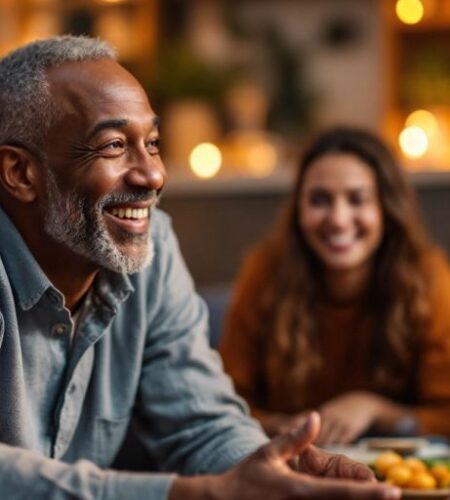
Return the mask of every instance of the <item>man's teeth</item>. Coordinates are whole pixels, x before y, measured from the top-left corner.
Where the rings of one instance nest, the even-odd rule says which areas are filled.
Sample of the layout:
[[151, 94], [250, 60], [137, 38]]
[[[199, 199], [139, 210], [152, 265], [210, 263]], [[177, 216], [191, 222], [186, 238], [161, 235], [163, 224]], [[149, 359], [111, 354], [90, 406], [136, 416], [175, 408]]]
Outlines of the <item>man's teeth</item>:
[[110, 211], [111, 214], [119, 218], [128, 219], [143, 219], [148, 218], [149, 214], [149, 209], [147, 208], [138, 209], [132, 208], [112, 208]]

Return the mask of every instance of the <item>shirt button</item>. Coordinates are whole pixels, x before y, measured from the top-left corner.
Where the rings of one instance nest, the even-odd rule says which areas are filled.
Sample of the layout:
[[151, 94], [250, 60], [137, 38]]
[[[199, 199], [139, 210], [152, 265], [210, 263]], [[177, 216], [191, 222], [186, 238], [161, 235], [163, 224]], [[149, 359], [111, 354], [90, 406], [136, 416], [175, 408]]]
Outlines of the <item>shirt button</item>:
[[64, 324], [57, 324], [52, 327], [52, 334], [56, 336], [61, 336], [67, 333], [68, 329], [68, 325]]
[[57, 443], [55, 447], [55, 453], [59, 455], [62, 451], [63, 447], [62, 444], [58, 443]]
[[67, 391], [68, 394], [73, 394], [76, 390], [77, 387], [75, 383], [73, 383], [69, 385]]

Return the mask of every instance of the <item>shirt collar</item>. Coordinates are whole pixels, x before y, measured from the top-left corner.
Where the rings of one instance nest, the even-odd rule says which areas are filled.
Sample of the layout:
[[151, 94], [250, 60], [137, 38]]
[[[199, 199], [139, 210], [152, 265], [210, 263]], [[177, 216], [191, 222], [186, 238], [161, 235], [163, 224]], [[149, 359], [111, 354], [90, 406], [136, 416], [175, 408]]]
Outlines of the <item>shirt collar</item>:
[[134, 291], [134, 288], [128, 275], [111, 271], [107, 269], [101, 269], [96, 280], [96, 288], [95, 292], [98, 298], [114, 313], [116, 313], [119, 304], [127, 299], [130, 293]]
[[52, 285], [47, 277], [31, 253], [18, 230], [2, 208], [0, 208], [0, 226], [2, 229], [2, 243], [0, 246], [0, 255], [8, 275], [8, 277], [17, 297], [19, 304], [22, 309], [27, 310], [34, 306], [39, 300], [45, 291]]
[[[24, 310], [29, 310], [35, 305], [49, 288], [56, 290], [35, 259], [18, 230], [2, 208], [0, 206], [0, 225], [3, 234], [2, 243], [0, 247], [0, 255], [17, 298], [20, 306]], [[99, 274], [99, 282], [98, 293], [105, 304], [116, 313], [118, 303], [123, 302], [134, 289], [128, 275], [102, 269]]]

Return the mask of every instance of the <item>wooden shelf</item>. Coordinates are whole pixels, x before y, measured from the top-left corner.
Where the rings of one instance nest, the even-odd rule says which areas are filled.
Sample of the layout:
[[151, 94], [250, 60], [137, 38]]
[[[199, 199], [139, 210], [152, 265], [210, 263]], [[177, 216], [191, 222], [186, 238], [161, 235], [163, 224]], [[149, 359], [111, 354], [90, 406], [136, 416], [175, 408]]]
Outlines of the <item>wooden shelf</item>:
[[[410, 113], [418, 109], [427, 109], [434, 113], [439, 123], [440, 133], [430, 143], [429, 150], [420, 162], [431, 164], [433, 169], [438, 168], [446, 169], [450, 161], [450, 149], [443, 147], [444, 143], [450, 144], [449, 120], [450, 116], [450, 2], [446, 0], [424, 1], [425, 9], [424, 19], [415, 25], [407, 25], [400, 22], [395, 13], [395, 0], [384, 0], [384, 11], [387, 43], [385, 51], [388, 71], [386, 103], [387, 114], [384, 128], [386, 135], [395, 147], [398, 143], [398, 137], [405, 124], [405, 120]], [[434, 4], [434, 10], [429, 9]]]
[[100, 37], [108, 41], [116, 47], [121, 61], [131, 62], [136, 66], [148, 64], [148, 58], [153, 52], [156, 43], [157, 27], [157, 0], [120, 0], [115, 2], [104, 0], [64, 0], [42, 1], [24, 0], [17, 2], [10, 0], [0, 1], [0, 19], [2, 19], [2, 32], [0, 36], [0, 56], [25, 43], [41, 38], [66, 33], [82, 33]]

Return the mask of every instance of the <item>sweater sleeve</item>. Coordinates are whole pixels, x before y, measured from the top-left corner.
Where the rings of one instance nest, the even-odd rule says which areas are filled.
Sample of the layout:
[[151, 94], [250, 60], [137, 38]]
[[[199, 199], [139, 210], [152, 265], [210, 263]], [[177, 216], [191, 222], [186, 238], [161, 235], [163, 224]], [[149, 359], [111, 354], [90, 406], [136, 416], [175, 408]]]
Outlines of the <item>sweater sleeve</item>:
[[427, 258], [426, 262], [430, 291], [430, 321], [428, 330], [423, 337], [420, 349], [420, 358], [418, 376], [418, 405], [415, 410], [415, 414], [418, 424], [419, 433], [426, 433], [443, 434], [450, 437], [450, 268], [446, 258], [442, 252], [436, 251]]

